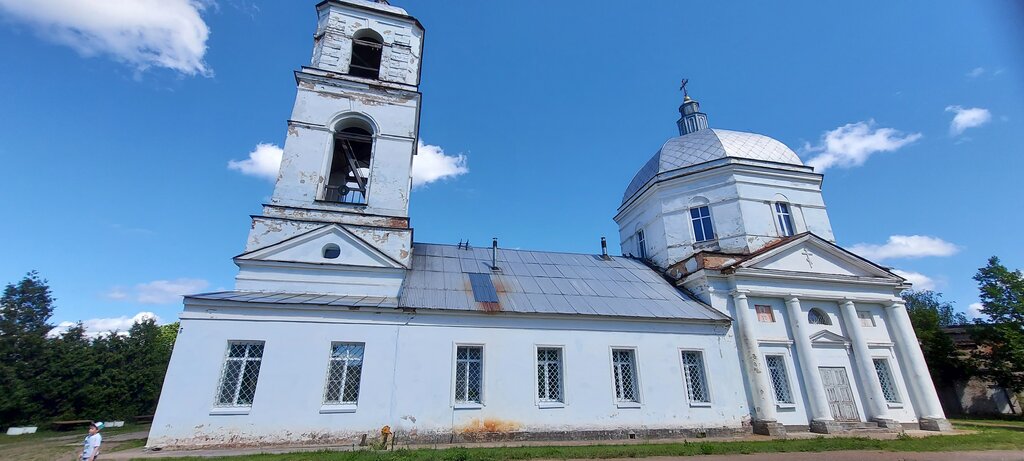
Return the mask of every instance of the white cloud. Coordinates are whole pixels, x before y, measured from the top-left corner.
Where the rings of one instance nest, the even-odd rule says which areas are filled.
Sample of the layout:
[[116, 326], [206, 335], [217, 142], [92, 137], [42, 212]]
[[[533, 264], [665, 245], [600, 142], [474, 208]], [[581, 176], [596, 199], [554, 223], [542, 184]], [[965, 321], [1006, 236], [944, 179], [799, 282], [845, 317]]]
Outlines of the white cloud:
[[958, 105], [947, 106], [945, 111], [955, 113], [950, 125], [950, 134], [954, 136], [962, 134], [966, 129], [976, 127], [983, 125], [991, 120], [991, 113], [987, 109], [981, 108], [964, 108]]
[[248, 158], [244, 160], [230, 160], [228, 163], [228, 169], [239, 171], [244, 174], [258, 177], [275, 181], [278, 175], [283, 154], [282, 148], [270, 143], [260, 143], [248, 154]]
[[0, 11], [17, 20], [31, 25], [41, 37], [72, 48], [84, 56], [109, 55], [140, 70], [156, 67], [171, 69], [186, 75], [212, 75], [204, 60], [210, 30], [200, 14], [212, 1], [205, 0], [0, 0]]
[[172, 280], [157, 280], [138, 284], [129, 290], [119, 286], [113, 288], [106, 293], [106, 297], [113, 300], [138, 302], [144, 304], [167, 304], [180, 302], [183, 295], [196, 293], [208, 287], [209, 283], [205, 280], [199, 279], [180, 278]]
[[981, 318], [985, 316], [981, 311], [983, 307], [982, 303], [978, 302], [969, 304], [967, 314], [972, 318]]
[[936, 286], [935, 281], [929, 277], [923, 274], [915, 272], [905, 271], [897, 269], [893, 269], [892, 272], [910, 282], [915, 290], [934, 290]]
[[982, 67], [976, 67], [967, 73], [966, 76], [970, 78], [976, 78], [984, 74], [986, 70]]
[[425, 144], [418, 141], [418, 151], [413, 160], [412, 173], [412, 182], [414, 187], [426, 185], [439, 180], [455, 177], [469, 172], [464, 154], [452, 155], [446, 155], [440, 146]]
[[933, 256], [950, 256], [958, 252], [959, 248], [955, 245], [936, 237], [917, 235], [906, 236], [902, 235], [891, 235], [886, 243], [881, 245], [875, 244], [859, 243], [847, 248], [851, 251], [867, 259], [878, 261], [896, 258], [917, 258]]
[[[164, 323], [154, 312], [142, 311], [131, 317], [124, 316], [111, 318], [95, 318], [81, 321], [88, 337], [94, 337], [108, 333], [116, 330], [119, 334], [126, 335], [128, 330], [135, 323], [148, 319], [152, 319], [159, 324]], [[59, 336], [77, 324], [77, 322], [63, 321], [49, 332], [47, 336], [54, 337]]]
[[874, 119], [845, 125], [824, 133], [819, 144], [814, 146], [807, 144], [802, 148], [803, 153], [817, 154], [804, 163], [810, 166], [814, 167], [817, 172], [822, 172], [833, 166], [844, 167], [860, 166], [872, 155], [878, 152], [894, 151], [916, 141], [922, 137], [921, 133], [906, 134], [893, 128], [875, 128]]

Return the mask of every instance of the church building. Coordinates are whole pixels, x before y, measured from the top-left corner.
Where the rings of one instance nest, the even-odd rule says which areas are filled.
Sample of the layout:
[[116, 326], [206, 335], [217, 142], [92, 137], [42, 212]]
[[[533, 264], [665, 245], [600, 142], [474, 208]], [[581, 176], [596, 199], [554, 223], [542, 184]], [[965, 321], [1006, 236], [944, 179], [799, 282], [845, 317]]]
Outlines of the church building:
[[186, 296], [177, 338], [147, 446], [174, 448], [311, 443], [357, 444], [388, 426], [399, 444], [494, 440], [615, 439], [811, 432], [949, 430], [900, 294], [909, 284], [891, 271], [837, 247], [821, 192], [822, 177], [779, 141], [763, 135], [713, 128], [697, 101], [687, 96], [680, 107], [679, 136], [670, 139], [635, 173], [615, 214], [623, 256], [548, 252], [414, 242], [408, 210], [419, 129], [424, 26], [400, 7], [363, 0], [324, 0], [316, 6], [318, 17], [311, 64], [296, 71], [297, 93], [274, 193], [253, 221], [244, 251], [233, 259], [239, 268], [235, 290]]

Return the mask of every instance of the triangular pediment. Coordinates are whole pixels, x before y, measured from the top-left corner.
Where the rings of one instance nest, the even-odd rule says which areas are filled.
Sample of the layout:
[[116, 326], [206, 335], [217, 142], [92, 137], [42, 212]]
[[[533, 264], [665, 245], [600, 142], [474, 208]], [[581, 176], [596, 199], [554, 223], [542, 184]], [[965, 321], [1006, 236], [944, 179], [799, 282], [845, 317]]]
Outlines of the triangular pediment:
[[843, 336], [827, 330], [822, 330], [808, 337], [813, 345], [822, 346], [846, 346], [850, 344], [850, 340]]
[[[329, 224], [295, 236], [269, 246], [248, 252], [236, 257], [235, 261], [268, 261], [384, 268], [404, 268], [396, 261], [340, 225]], [[324, 249], [329, 246], [337, 246], [338, 257], [333, 258], [324, 257]]]
[[740, 263], [739, 267], [789, 272], [798, 272], [853, 277], [881, 278], [899, 280], [899, 278], [884, 268], [879, 266], [812, 234], [806, 234]]

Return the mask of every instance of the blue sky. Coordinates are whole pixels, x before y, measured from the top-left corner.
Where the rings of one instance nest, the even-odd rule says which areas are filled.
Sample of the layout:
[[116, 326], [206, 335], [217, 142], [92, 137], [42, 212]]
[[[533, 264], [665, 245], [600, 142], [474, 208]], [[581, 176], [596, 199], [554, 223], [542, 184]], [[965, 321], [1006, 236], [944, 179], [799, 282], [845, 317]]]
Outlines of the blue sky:
[[[415, 188], [410, 211], [418, 242], [454, 243], [466, 238], [485, 246], [494, 235], [507, 247], [596, 253], [602, 235], [617, 249], [617, 229], [611, 218], [632, 175], [676, 129], [679, 78], [687, 77], [712, 126], [768, 134], [825, 167], [824, 194], [838, 243], [915, 276], [964, 310], [978, 299], [972, 275], [993, 254], [1013, 268], [1024, 268], [1020, 241], [1024, 129], [1024, 7], [1014, 2], [587, 2], [451, 2], [394, 0], [426, 26], [421, 139], [450, 162], [462, 154], [467, 171]], [[86, 320], [96, 329], [118, 327], [141, 311], [172, 322], [180, 310], [180, 292], [231, 288], [236, 270], [230, 258], [242, 250], [250, 219], [273, 189], [271, 181], [228, 168], [228, 162], [246, 160], [259, 144], [281, 145], [295, 92], [292, 71], [308, 62], [315, 23], [314, 1], [250, 1], [125, 0], [114, 16], [100, 0], [0, 0], [0, 190], [2, 211], [0, 281], [13, 282], [33, 268], [50, 281], [59, 303], [54, 322]]]

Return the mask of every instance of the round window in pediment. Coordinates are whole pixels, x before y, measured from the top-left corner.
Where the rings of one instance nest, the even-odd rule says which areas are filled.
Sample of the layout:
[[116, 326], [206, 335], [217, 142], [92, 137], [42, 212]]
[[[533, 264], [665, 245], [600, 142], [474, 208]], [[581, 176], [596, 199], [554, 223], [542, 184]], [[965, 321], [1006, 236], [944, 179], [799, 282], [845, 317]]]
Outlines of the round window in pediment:
[[336, 244], [331, 243], [324, 246], [322, 250], [322, 256], [326, 259], [337, 259], [340, 255], [340, 247]]

